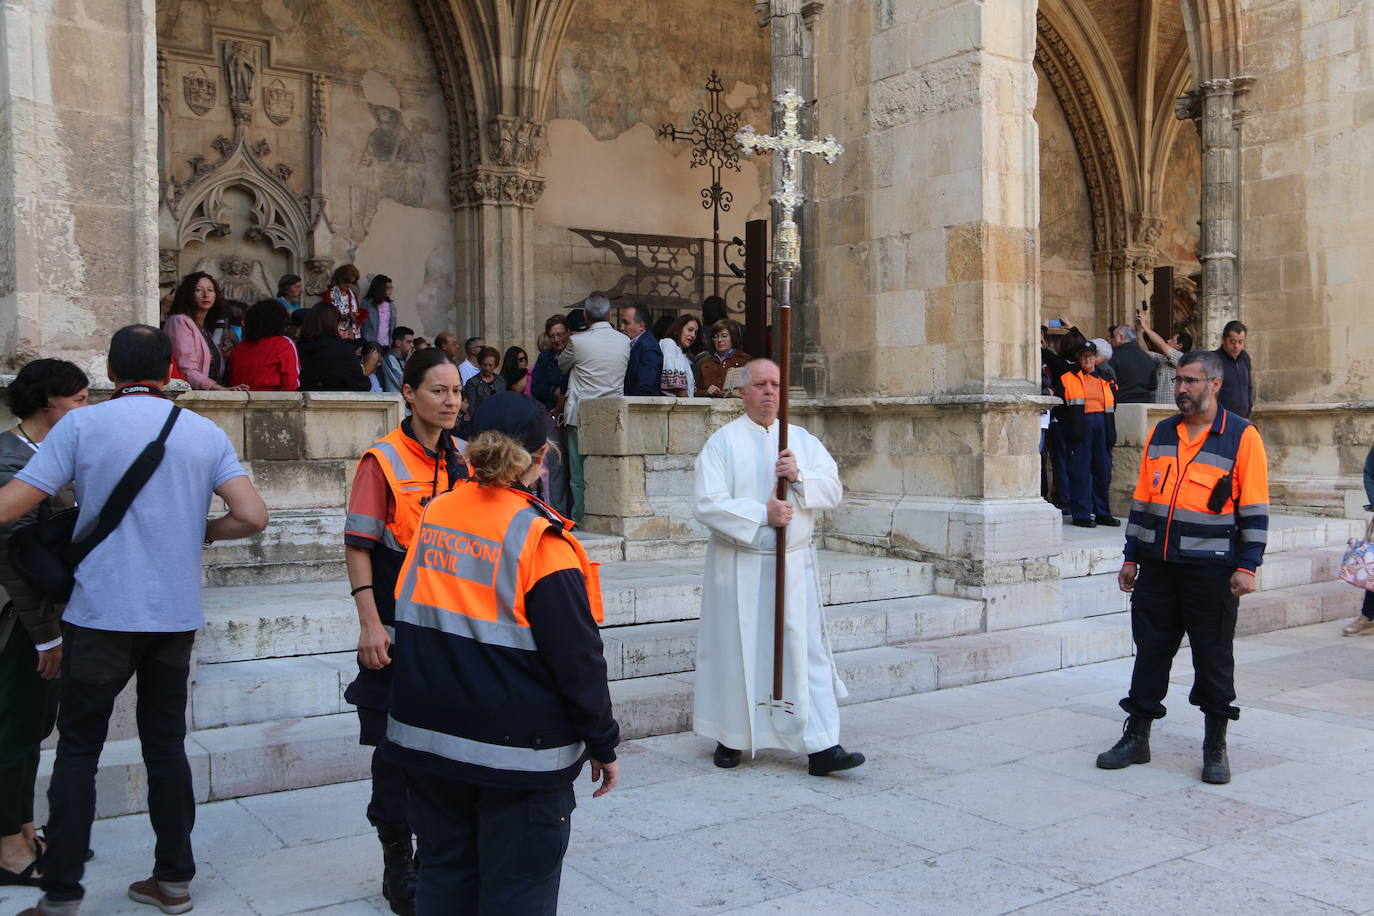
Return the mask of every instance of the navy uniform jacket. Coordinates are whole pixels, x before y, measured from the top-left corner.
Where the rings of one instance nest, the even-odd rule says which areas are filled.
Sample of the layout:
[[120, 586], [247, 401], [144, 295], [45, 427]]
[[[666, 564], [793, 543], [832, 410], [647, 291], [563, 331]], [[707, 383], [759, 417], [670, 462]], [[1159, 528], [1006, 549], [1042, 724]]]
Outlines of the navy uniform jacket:
[[660, 384], [663, 359], [659, 342], [649, 330], [645, 331], [632, 341], [623, 389], [625, 396], [663, 396]]

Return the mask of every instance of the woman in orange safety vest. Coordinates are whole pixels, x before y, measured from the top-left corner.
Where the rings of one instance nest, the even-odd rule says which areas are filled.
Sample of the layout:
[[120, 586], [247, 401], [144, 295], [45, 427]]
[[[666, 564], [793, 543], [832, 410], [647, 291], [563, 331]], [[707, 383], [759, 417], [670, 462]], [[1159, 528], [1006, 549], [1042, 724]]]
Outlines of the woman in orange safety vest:
[[562, 517], [532, 494], [547, 450], [547, 414], [536, 400], [507, 391], [490, 397], [473, 414], [468, 455], [472, 477], [428, 504], [407, 556], [396, 593], [396, 648], [402, 660], [393, 680], [384, 757], [406, 769], [420, 862], [416, 909], [419, 916], [478, 914], [540, 916], [556, 914], [560, 874], [575, 805], [573, 783], [589, 759], [598, 797], [615, 787], [619, 728], [612, 714], [602, 642], [596, 624], [602, 617], [598, 573]]
[[[415, 353], [404, 366], [402, 394], [412, 413], [395, 430], [375, 443], [360, 459], [352, 488], [345, 528], [345, 556], [361, 630], [358, 646], [359, 673], [345, 693], [345, 699], [356, 706], [360, 721], [360, 743], [376, 748], [384, 739], [393, 673], [394, 593], [398, 574], [426, 504], [468, 474], [459, 447], [450, 432], [462, 407], [461, 382], [457, 368], [438, 349]], [[398, 916], [414, 914], [415, 871], [404, 772], [374, 750], [372, 765], [373, 786], [367, 816], [378, 832], [384, 852], [383, 895]]]
[[1069, 444], [1068, 462], [1072, 524], [1079, 527], [1120, 526], [1120, 521], [1111, 514], [1109, 496], [1112, 467], [1111, 450], [1116, 440], [1114, 417], [1115, 385], [1097, 373], [1098, 352], [1095, 344], [1089, 341], [1081, 345], [1074, 358], [1078, 366], [1061, 376], [1065, 405], [1061, 412], [1065, 438]]

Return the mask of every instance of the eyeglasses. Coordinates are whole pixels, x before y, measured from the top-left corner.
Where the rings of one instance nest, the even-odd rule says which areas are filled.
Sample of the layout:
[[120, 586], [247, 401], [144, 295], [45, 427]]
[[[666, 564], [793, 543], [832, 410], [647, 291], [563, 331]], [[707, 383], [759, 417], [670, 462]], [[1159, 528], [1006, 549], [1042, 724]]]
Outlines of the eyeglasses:
[[1199, 377], [1173, 376], [1172, 383], [1176, 386], [1181, 384], [1188, 387], [1196, 386], [1217, 377]]

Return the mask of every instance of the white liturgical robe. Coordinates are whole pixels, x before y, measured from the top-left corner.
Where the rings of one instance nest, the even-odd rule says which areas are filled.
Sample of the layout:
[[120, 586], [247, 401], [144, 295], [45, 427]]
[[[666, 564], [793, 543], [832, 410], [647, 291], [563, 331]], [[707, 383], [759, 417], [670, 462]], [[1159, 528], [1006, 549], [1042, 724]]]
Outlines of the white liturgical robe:
[[777, 481], [774, 472], [778, 449], [778, 423], [766, 428], [742, 416], [711, 435], [695, 464], [694, 517], [712, 531], [706, 558], [695, 683], [694, 730], [731, 748], [751, 751], [772, 746], [811, 754], [839, 743], [838, 700], [847, 694], [835, 671], [822, 612], [815, 551], [812, 542], [816, 511], [837, 507], [843, 495], [837, 465], [819, 440], [801, 427], [789, 426], [789, 448], [795, 453], [800, 476], [787, 497], [795, 509], [788, 537], [782, 702], [772, 701], [776, 529], [767, 525], [767, 500]]

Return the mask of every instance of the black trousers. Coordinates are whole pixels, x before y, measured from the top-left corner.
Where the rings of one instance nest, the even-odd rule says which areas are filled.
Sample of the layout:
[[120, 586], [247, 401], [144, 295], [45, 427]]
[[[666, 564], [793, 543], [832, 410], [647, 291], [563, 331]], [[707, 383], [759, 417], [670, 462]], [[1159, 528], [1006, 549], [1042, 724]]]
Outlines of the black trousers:
[[386, 759], [380, 746], [385, 740], [387, 713], [386, 709], [358, 706], [357, 711], [360, 722], [360, 744], [374, 747], [371, 762], [372, 786], [366, 814], [370, 823], [374, 826], [409, 823], [406, 774], [403, 768]]
[[33, 821], [34, 791], [40, 756], [40, 743], [52, 732], [57, 712], [59, 680], [44, 680], [37, 672], [37, 653], [27, 630], [16, 620], [6, 643], [0, 649], [0, 836], [11, 836], [20, 833], [22, 826]]
[[153, 877], [170, 882], [188, 882], [196, 874], [190, 839], [195, 817], [194, 792], [184, 745], [189, 666], [194, 633], [133, 633], [97, 630], [65, 625], [58, 725], [60, 734], [49, 790], [49, 849], [43, 861], [42, 888], [53, 902], [82, 899], [81, 880], [95, 812], [95, 777], [115, 699], [132, 676], [136, 678], [138, 731], [147, 773], [149, 817], [156, 837]]
[[523, 791], [492, 788], [446, 779], [413, 769], [408, 770], [411, 819], [418, 838], [419, 882], [416, 898], [416, 916], [556, 916], [563, 856], [568, 846], [575, 798], [572, 784], [552, 790]]
[[1231, 568], [1172, 563], [1141, 562], [1131, 601], [1132, 632], [1137, 651], [1129, 695], [1119, 703], [1128, 714], [1160, 719], [1167, 714], [1163, 701], [1167, 693], [1171, 664], [1185, 634], [1189, 637], [1195, 674], [1189, 701], [1204, 712], [1238, 720], [1239, 710], [1235, 705], [1233, 644], [1239, 601], [1230, 591]]

